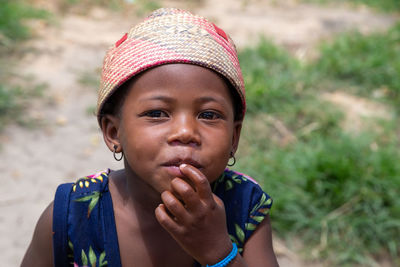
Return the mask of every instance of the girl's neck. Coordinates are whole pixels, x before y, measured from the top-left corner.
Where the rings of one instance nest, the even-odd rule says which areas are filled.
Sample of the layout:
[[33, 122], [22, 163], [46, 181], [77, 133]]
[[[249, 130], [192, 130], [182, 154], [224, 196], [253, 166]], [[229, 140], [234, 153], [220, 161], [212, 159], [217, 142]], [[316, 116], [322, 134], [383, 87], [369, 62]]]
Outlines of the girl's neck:
[[115, 188], [115, 193], [112, 197], [119, 201], [115, 202], [122, 207], [116, 207], [125, 209], [123, 210], [134, 212], [139, 215], [149, 217], [148, 219], [154, 218], [155, 221], [154, 211], [161, 202], [161, 198], [160, 193], [157, 192], [147, 184], [141, 179], [138, 179], [135, 175], [129, 168], [125, 168], [125, 169], [114, 171], [110, 174], [110, 178]]

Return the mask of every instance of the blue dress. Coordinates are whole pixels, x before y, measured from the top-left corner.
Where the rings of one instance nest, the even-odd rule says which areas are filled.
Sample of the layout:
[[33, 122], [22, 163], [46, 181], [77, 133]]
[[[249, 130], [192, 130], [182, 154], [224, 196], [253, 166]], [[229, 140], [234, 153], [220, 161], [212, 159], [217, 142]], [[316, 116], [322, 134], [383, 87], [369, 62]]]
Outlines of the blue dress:
[[[122, 267], [119, 251], [118, 241], [111, 196], [108, 186], [108, 177], [110, 169], [99, 173], [81, 178], [75, 183], [60, 184], [56, 192], [53, 213], [53, 243], [54, 263], [55, 267], [73, 266]], [[226, 169], [219, 179], [211, 185], [214, 193], [223, 200], [225, 206], [227, 227], [231, 240], [237, 244], [240, 253], [242, 253], [244, 244], [268, 213], [273, 201], [253, 179], [245, 175]], [[201, 266], [196, 262], [194, 266]]]

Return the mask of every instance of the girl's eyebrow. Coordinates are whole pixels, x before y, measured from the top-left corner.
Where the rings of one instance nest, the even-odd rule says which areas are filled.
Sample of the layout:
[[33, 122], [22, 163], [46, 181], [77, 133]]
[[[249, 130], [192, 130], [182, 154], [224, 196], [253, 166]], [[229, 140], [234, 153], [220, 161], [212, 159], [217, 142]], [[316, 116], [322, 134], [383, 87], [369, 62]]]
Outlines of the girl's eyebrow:
[[226, 99], [222, 97], [205, 96], [203, 97], [201, 97], [195, 100], [195, 102], [201, 104], [211, 102], [215, 102], [221, 104], [226, 104]]
[[163, 95], [152, 95], [154, 96], [146, 97], [138, 100], [143, 101], [152, 101], [156, 100], [165, 102], [170, 103], [175, 101], [174, 98]]
[[[203, 104], [213, 102], [218, 104], [225, 105], [228, 103], [225, 98], [221, 97], [207, 96], [203, 96], [194, 100], [194, 104]], [[169, 96], [163, 95], [154, 95], [148, 97], [140, 98], [139, 101], [161, 101], [167, 103], [173, 103], [177, 102], [177, 99], [174, 98]]]

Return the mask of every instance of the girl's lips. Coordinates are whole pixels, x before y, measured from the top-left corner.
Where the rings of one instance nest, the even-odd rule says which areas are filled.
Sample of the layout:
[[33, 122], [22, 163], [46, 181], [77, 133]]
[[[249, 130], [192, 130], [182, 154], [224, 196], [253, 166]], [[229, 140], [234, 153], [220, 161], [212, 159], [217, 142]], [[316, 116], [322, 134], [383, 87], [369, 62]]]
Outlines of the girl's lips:
[[174, 177], [185, 177], [185, 176], [181, 171], [179, 167], [179, 166], [172, 165], [166, 166], [164, 166], [164, 167], [168, 173], [169, 174]]
[[198, 169], [202, 169], [203, 167], [200, 163], [195, 160], [191, 158], [185, 158], [183, 159], [179, 158], [176, 158], [169, 160], [161, 165], [163, 166], [170, 167], [170, 166], [174, 166], [180, 168], [178, 167], [182, 164], [186, 164], [191, 165], [196, 168]]
[[196, 191], [195, 186], [191, 180], [181, 172], [179, 166], [164, 166], [164, 167], [169, 175], [170, 175], [172, 179], [177, 177], [180, 178], [186, 182]]
[[184, 164], [190, 165], [200, 170], [204, 168], [203, 167], [199, 162], [195, 160], [191, 157], [177, 157], [170, 159], [161, 164], [161, 166], [165, 169], [167, 173], [173, 177], [185, 178], [186, 176], [181, 172], [180, 167], [183, 163]]

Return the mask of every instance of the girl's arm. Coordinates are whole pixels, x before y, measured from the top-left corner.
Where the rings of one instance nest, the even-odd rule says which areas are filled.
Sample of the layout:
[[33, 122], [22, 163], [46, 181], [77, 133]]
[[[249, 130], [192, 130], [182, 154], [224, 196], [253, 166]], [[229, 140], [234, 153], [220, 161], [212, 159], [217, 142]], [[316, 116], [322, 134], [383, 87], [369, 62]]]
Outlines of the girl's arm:
[[53, 205], [52, 202], [44, 211], [40, 217], [37, 223], [33, 236], [32, 240], [29, 246], [21, 264], [21, 267], [30, 267], [34, 266], [47, 267], [52, 267], [53, 265], [52, 227]]
[[238, 253], [236, 257], [227, 265], [230, 267], [240, 267], [244, 266], [249, 267], [279, 267], [275, 254], [273, 250], [272, 241], [272, 234], [269, 215], [268, 214], [265, 218], [257, 228], [256, 230], [245, 244], [243, 252], [243, 257]]
[[[247, 265], [251, 267], [253, 266], [274, 267], [279, 266], [275, 254], [273, 250], [272, 241], [272, 233], [271, 229], [270, 218], [268, 214], [249, 239], [244, 246], [243, 254], [243, 258]], [[232, 262], [230, 266], [232, 267], [237, 266], [243, 266], [236, 263], [242, 260], [238, 258], [241, 256], [239, 254]]]

